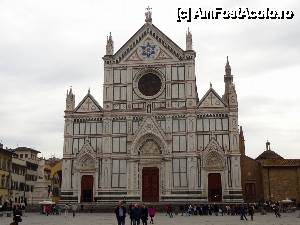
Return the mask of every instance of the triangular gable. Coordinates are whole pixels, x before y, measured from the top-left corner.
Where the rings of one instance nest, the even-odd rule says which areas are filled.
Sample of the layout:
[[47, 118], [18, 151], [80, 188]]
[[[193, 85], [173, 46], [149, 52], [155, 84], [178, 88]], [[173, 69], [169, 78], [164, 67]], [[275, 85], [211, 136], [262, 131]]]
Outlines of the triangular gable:
[[210, 140], [210, 141], [207, 145], [204, 150], [206, 152], [214, 151], [219, 152], [223, 152], [222, 148], [219, 144], [217, 140], [216, 141], [215, 137], [212, 137]]
[[145, 23], [118, 51], [111, 57], [117, 63], [123, 62], [125, 59], [131, 61], [141, 60], [136, 56], [140, 56], [137, 46], [146, 46], [145, 40], [151, 39], [155, 44], [158, 48], [155, 56], [159, 59], [166, 59], [170, 57], [178, 60], [182, 60], [185, 58], [184, 51], [174, 42], [161, 31], [157, 27], [150, 23]]
[[88, 156], [94, 159], [96, 158], [95, 150], [94, 150], [89, 141], [90, 140], [85, 140], [85, 142], [81, 149], [80, 150], [77, 157], [79, 160], [79, 161], [86, 158], [86, 156]]
[[224, 153], [221, 146], [219, 144], [214, 136], [210, 139], [210, 141], [209, 143], [204, 150], [204, 165], [206, 169], [213, 170], [222, 170], [224, 167]]
[[173, 55], [169, 51], [150, 35], [148, 35], [144, 37], [144, 38], [133, 50], [132, 48], [132, 53], [129, 54], [129, 56], [124, 58], [120, 63], [121, 65], [124, 61], [125, 63], [130, 62], [144, 62], [148, 63], [150, 61], [162, 61], [166, 60], [170, 61], [170, 60], [174, 61], [178, 61], [180, 60]]
[[80, 150], [77, 156], [77, 163], [76, 161], [77, 166], [76, 166], [79, 170], [84, 171], [91, 171], [95, 170], [96, 154], [95, 150], [93, 149], [88, 140], [85, 140], [85, 142], [81, 149]]
[[[153, 135], [157, 137], [160, 141], [160, 142], [164, 142], [164, 140], [168, 139], [162, 129], [153, 117], [148, 117], [144, 119], [143, 122], [139, 128], [137, 133], [134, 135], [132, 140], [133, 144], [132, 143], [133, 150], [137, 150], [136, 146], [141, 139], [143, 137], [146, 135]], [[166, 148], [166, 145], [164, 144], [163, 143], [164, 147]]]
[[75, 109], [74, 112], [82, 113], [83, 112], [103, 112], [103, 110], [102, 108], [90, 93], [89, 91], [88, 93], [78, 105]]
[[226, 105], [222, 99], [216, 92], [212, 87], [206, 92], [206, 93], [200, 101], [198, 107], [201, 108], [222, 108], [226, 107]]

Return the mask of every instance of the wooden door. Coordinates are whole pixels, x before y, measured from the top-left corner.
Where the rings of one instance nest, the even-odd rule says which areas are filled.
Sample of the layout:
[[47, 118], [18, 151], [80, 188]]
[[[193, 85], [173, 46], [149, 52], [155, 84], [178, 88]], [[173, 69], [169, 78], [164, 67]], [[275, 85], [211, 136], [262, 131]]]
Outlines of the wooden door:
[[81, 202], [92, 202], [93, 200], [93, 176], [91, 175], [83, 175], [81, 181]]
[[145, 202], [158, 202], [159, 200], [159, 169], [156, 167], [144, 167], [142, 171], [142, 201]]
[[221, 178], [221, 174], [219, 173], [212, 173], [208, 174], [208, 201], [213, 202], [221, 202], [222, 200], [222, 189]]
[[245, 198], [246, 202], [256, 202], [256, 190], [255, 183], [246, 183], [245, 186]]

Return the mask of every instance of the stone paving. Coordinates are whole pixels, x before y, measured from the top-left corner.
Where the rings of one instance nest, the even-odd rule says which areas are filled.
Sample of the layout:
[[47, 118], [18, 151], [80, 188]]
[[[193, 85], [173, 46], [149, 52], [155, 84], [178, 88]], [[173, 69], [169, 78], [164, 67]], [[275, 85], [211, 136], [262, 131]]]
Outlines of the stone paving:
[[[261, 225], [300, 225], [299, 210], [295, 213], [290, 213], [282, 214], [281, 219], [275, 218], [274, 214], [270, 213], [266, 215], [255, 214], [254, 221], [241, 221], [238, 216], [182, 216], [178, 215], [173, 218], [170, 218], [161, 213], [157, 214], [154, 224], [161, 225], [195, 225], [199, 224], [204, 225], [238, 225], [242, 224]], [[23, 217], [23, 222], [19, 225], [117, 225], [114, 214], [110, 213], [78, 213], [74, 219], [70, 213], [66, 218], [64, 215], [56, 216], [53, 215], [49, 216], [41, 215], [37, 213], [30, 213]], [[0, 225], [9, 225], [12, 219], [13, 218], [1, 217], [0, 220]], [[126, 220], [126, 225], [130, 225], [129, 217]]]

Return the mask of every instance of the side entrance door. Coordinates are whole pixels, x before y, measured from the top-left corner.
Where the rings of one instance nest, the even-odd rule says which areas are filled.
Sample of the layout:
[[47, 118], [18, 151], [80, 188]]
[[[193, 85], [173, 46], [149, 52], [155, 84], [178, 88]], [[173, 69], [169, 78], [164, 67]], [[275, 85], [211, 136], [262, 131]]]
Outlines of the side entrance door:
[[158, 202], [159, 200], [159, 169], [156, 167], [144, 167], [142, 171], [142, 201], [145, 202]]
[[208, 174], [208, 201], [211, 202], [221, 202], [222, 200], [222, 189], [221, 178], [221, 174], [219, 173], [212, 173]]
[[93, 200], [93, 176], [91, 175], [83, 175], [81, 181], [81, 202], [92, 202]]

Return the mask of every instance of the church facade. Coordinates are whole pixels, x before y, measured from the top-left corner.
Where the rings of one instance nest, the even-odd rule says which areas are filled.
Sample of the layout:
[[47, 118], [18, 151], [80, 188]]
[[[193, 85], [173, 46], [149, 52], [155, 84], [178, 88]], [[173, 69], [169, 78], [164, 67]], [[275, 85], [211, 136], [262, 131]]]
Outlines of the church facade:
[[227, 58], [224, 77], [225, 91], [222, 97], [211, 86], [203, 97], [199, 100], [196, 84], [195, 61], [196, 53], [192, 47], [192, 35], [189, 30], [186, 35], [186, 47], [185, 51], [170, 39], [152, 23], [151, 12], [147, 11], [145, 23], [118, 51], [114, 52], [114, 46], [111, 34], [107, 39], [106, 54], [103, 58], [104, 66], [103, 103], [101, 107], [89, 91], [80, 103], [75, 106], [75, 96], [72, 89], [68, 90], [66, 100], [61, 197], [61, 202], [114, 202], [119, 200], [151, 202], [178, 202], [182, 201], [213, 202], [242, 202], [240, 158], [238, 135], [238, 102], [230, 66]]

